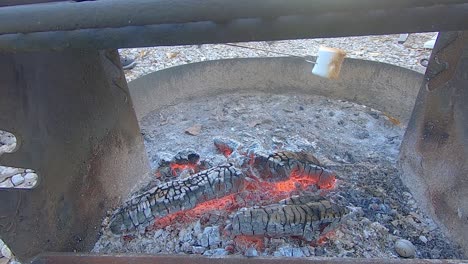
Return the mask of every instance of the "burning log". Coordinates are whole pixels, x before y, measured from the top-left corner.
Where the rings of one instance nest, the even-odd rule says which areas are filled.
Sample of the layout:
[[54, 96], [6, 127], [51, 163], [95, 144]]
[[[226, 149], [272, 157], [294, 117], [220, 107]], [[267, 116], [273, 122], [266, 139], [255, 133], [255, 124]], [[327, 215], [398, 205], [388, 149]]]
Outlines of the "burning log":
[[256, 172], [257, 176], [263, 179], [273, 181], [284, 180], [290, 178], [295, 178], [300, 181], [302, 179], [307, 180], [308, 184], [316, 184], [321, 189], [329, 189], [333, 187], [335, 183], [336, 177], [334, 173], [322, 167], [317, 159], [313, 155], [303, 152], [296, 152], [282, 151], [266, 156], [257, 154], [251, 162], [252, 164], [252, 169]]
[[[302, 151], [298, 152], [285, 151], [277, 152], [267, 156], [251, 149], [243, 152], [246, 162], [243, 163], [242, 167], [253, 174], [258, 178], [274, 182], [279, 181], [283, 181], [289, 179], [296, 179], [299, 181], [306, 181], [308, 186], [314, 184], [321, 189], [329, 189], [334, 187], [336, 177], [334, 173], [324, 168], [317, 159], [311, 154]], [[215, 138], [214, 143], [215, 147], [227, 157], [236, 151], [241, 146], [232, 140], [224, 138]]]
[[237, 169], [231, 164], [226, 164], [209, 169], [190, 176], [186, 178], [176, 180], [159, 185], [148, 191], [132, 199], [111, 218], [110, 223], [110, 229], [114, 234], [118, 234], [128, 231], [147, 227], [157, 219], [176, 212], [194, 208], [199, 204], [210, 200], [223, 197], [230, 194], [235, 193], [242, 189], [244, 176], [241, 171]]
[[243, 235], [252, 236], [268, 236], [272, 237], [291, 236], [295, 236], [300, 237], [307, 241], [314, 241], [318, 239], [323, 235], [334, 229], [343, 222], [344, 216], [348, 214], [348, 209], [337, 205], [323, 199], [317, 200], [310, 196], [303, 196], [299, 197], [294, 197], [284, 200], [277, 204], [260, 207], [243, 208], [233, 217], [230, 229], [231, 234], [235, 236]]

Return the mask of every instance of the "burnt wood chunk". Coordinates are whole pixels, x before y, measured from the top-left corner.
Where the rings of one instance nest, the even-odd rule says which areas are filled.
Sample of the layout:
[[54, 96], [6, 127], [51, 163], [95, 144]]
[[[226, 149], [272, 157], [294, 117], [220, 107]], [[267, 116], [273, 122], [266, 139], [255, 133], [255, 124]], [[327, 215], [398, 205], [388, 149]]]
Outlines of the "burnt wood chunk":
[[258, 235], [274, 237], [289, 236], [296, 236], [301, 237], [307, 241], [312, 241], [316, 240], [321, 236], [334, 229], [343, 222], [349, 211], [346, 207], [339, 206], [328, 201], [308, 196], [294, 197], [282, 201], [278, 204], [259, 207], [244, 208], [235, 214], [232, 220], [232, 235], [246, 235], [253, 236]]
[[297, 177], [299, 178], [306, 177], [314, 182], [320, 188], [331, 188], [334, 184], [336, 176], [333, 172], [322, 167], [317, 159], [313, 155], [303, 152], [296, 152], [282, 151], [267, 156], [259, 154], [254, 157], [253, 164], [253, 169], [260, 178], [271, 181], [279, 181], [287, 179], [291, 177]]
[[119, 234], [124, 232], [146, 227], [154, 223], [155, 219], [184, 210], [191, 209], [203, 202], [223, 197], [230, 194], [235, 193], [242, 189], [243, 185], [243, 173], [230, 164], [226, 164], [202, 171], [183, 179], [179, 179], [159, 185], [148, 191], [128, 201], [117, 213], [113, 215], [110, 221], [110, 229], [115, 234]]

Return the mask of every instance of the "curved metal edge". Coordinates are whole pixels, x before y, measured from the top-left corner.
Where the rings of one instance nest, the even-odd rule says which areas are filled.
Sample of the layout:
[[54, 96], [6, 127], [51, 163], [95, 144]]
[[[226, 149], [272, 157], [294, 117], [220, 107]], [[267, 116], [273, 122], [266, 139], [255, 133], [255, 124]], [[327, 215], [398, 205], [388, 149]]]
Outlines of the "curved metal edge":
[[129, 83], [130, 92], [135, 103], [136, 117], [140, 119], [152, 111], [167, 105], [171, 105], [184, 99], [242, 91], [276, 93], [293, 93], [319, 95], [351, 101], [378, 109], [400, 120], [402, 124], [406, 124], [409, 120], [423, 75], [414, 71], [388, 64], [355, 59], [346, 59], [342, 68], [340, 79], [335, 81], [318, 77], [311, 74], [311, 65], [299, 59], [283, 57], [285, 58], [262, 58], [232, 59], [209, 61], [184, 65], [155, 72], [139, 78]]

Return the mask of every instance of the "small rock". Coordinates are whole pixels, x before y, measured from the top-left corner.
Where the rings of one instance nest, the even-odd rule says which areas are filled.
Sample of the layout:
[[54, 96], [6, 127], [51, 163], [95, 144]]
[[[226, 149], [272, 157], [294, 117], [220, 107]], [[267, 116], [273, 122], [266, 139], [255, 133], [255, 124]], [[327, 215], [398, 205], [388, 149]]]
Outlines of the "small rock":
[[413, 258], [415, 255], [416, 251], [415, 246], [409, 241], [404, 239], [400, 239], [395, 242], [395, 249], [399, 256], [406, 258]]
[[25, 179], [21, 174], [18, 174], [14, 175], [11, 179], [11, 180], [14, 186], [17, 186], [23, 183], [24, 183]]
[[10, 259], [13, 257], [12, 254], [11, 250], [7, 247], [9, 246], [3, 245], [3, 247], [1, 249], [1, 253], [5, 258]]
[[302, 111], [304, 110], [304, 107], [303, 106], [299, 106], [299, 110]]
[[371, 111], [367, 113], [375, 119], [379, 119], [379, 117], [380, 117], [378, 113], [373, 111]]
[[193, 246], [192, 248], [192, 252], [195, 254], [203, 254], [205, 252], [206, 248], [201, 246]]
[[14, 186], [10, 179], [9, 179], [5, 180], [6, 181], [0, 183], [0, 188], [10, 188], [14, 187]]
[[179, 53], [177, 52], [168, 52], [167, 51], [166, 56], [168, 59], [172, 59], [178, 56]]
[[185, 131], [185, 133], [191, 135], [196, 136], [200, 134], [202, 128], [201, 124], [196, 124], [191, 127], [187, 128]]
[[24, 175], [24, 179], [27, 181], [37, 180], [38, 176], [37, 174], [32, 172], [29, 172]]
[[335, 115], [335, 113], [331, 111], [328, 113], [330, 117], [336, 116]]
[[259, 255], [257, 250], [253, 247], [250, 247], [245, 251], [244, 255], [247, 257], [257, 257]]
[[428, 240], [425, 236], [421, 235], [420, 237], [419, 235], [419, 240], [426, 244], [428, 241]]

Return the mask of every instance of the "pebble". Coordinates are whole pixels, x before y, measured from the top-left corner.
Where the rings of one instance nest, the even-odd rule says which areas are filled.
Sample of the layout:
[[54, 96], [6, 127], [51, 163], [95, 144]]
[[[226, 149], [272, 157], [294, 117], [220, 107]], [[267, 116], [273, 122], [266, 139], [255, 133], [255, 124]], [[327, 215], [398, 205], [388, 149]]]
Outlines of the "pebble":
[[192, 252], [195, 254], [203, 254], [205, 252], [206, 248], [201, 246], [193, 246], [192, 248]]
[[0, 183], [0, 188], [10, 188], [14, 187], [14, 186], [10, 179], [9, 179], [5, 180], [6, 181]]
[[428, 241], [428, 240], [425, 236], [421, 235], [420, 237], [419, 235], [419, 240], [424, 243], [426, 244]]
[[21, 174], [17, 174], [13, 176], [12, 176], [11, 180], [14, 186], [17, 186], [23, 183], [24, 183], [25, 179]]
[[38, 176], [36, 173], [32, 172], [29, 172], [24, 175], [24, 179], [27, 181], [37, 180]]
[[395, 242], [395, 249], [399, 256], [406, 258], [413, 258], [415, 255], [416, 251], [415, 246], [409, 241], [404, 239], [400, 239]]
[[244, 255], [247, 257], [257, 257], [259, 255], [257, 250], [253, 247], [250, 247], [245, 251]]
[[5, 258], [10, 259], [12, 258], [12, 253], [10, 249], [5, 245], [3, 245], [1, 249], [1, 253]]

